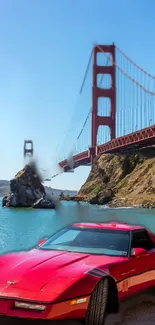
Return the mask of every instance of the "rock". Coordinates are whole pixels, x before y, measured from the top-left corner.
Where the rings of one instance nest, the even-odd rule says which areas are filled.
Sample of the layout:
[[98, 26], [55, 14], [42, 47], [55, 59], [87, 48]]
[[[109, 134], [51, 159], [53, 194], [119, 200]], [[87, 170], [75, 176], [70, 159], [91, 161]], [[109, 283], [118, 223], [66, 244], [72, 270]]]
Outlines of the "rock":
[[155, 202], [148, 202], [141, 205], [142, 208], [153, 209], [155, 208]]
[[35, 202], [32, 206], [32, 208], [40, 209], [44, 208], [42, 209], [54, 209], [55, 207], [53, 203], [47, 198], [41, 198]]
[[90, 204], [94, 204], [103, 205], [108, 204], [112, 199], [112, 191], [110, 190], [108, 191], [104, 191], [104, 192], [97, 195], [93, 197], [88, 201]]
[[59, 198], [60, 201], [74, 201], [78, 202], [79, 200], [79, 199], [76, 195], [72, 196], [63, 194], [64, 195], [60, 195]]
[[97, 205], [98, 203], [98, 196], [96, 196], [92, 197], [89, 201], [89, 203], [93, 205]]
[[70, 196], [65, 194], [62, 192], [59, 197], [60, 200], [63, 201], [70, 201], [71, 196], [70, 198]]
[[44, 187], [41, 182], [41, 179], [39, 175], [35, 165], [32, 162], [31, 164], [27, 164], [23, 169], [16, 174], [15, 178], [13, 178], [10, 182], [10, 190], [9, 194], [4, 197], [2, 201], [2, 206], [5, 207], [31, 207], [37, 202], [41, 199], [42, 203], [40, 201], [40, 207], [45, 208], [47, 207], [54, 208], [54, 204], [52, 202], [47, 196]]

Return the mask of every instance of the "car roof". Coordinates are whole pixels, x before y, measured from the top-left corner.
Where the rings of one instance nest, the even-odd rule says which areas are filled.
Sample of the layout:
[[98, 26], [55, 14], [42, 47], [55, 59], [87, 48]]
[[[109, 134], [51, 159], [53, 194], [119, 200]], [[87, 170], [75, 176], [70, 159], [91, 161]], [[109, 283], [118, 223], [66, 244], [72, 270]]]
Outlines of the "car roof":
[[103, 229], [122, 230], [122, 231], [127, 230], [125, 231], [130, 230], [128, 231], [139, 230], [144, 229], [144, 227], [139, 225], [130, 225], [125, 223], [117, 222], [101, 223], [85, 223], [81, 222], [83, 223], [76, 223], [72, 224], [72, 227], [85, 228]]

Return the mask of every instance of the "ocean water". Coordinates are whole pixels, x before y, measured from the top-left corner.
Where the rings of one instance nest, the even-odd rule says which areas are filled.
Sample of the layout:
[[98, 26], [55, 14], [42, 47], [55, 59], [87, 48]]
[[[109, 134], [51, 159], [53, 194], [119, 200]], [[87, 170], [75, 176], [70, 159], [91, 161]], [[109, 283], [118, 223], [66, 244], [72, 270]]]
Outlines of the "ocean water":
[[84, 203], [65, 202], [61, 202], [61, 207], [57, 210], [42, 210], [24, 209], [2, 208], [0, 198], [0, 254], [7, 252], [14, 251], [27, 250], [35, 246], [41, 238], [48, 237], [58, 230], [71, 223], [76, 222], [88, 222], [94, 221], [99, 222], [116, 221], [121, 221], [133, 224], [140, 224], [145, 226], [155, 233], [155, 210], [126, 208], [116, 209], [111, 209], [100, 206], [95, 206]]

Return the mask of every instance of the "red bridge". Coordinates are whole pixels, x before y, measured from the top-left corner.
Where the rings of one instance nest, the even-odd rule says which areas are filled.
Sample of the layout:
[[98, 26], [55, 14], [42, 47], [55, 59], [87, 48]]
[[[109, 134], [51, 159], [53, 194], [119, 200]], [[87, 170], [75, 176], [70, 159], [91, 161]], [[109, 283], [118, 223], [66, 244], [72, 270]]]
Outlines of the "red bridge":
[[[81, 139], [88, 124], [89, 118], [91, 118], [91, 125], [88, 127], [91, 134], [89, 147], [85, 150], [80, 149], [76, 154], [74, 149], [71, 155], [70, 153], [67, 158], [58, 163], [66, 172], [81, 165], [90, 165], [98, 154], [105, 153], [127, 152], [131, 150], [136, 150], [141, 147], [152, 146], [155, 142], [155, 127], [154, 123], [155, 113], [155, 77], [150, 74], [136, 64], [115, 45], [98, 45], [93, 48], [84, 77], [80, 92], [80, 97], [83, 92], [92, 58], [93, 60], [91, 107], [85, 120], [81, 130], [76, 138], [77, 142]], [[100, 127], [102, 127], [102, 131], [98, 137]], [[86, 142], [86, 135], [82, 139]], [[99, 62], [101, 58], [103, 63]], [[70, 132], [70, 138], [73, 136]], [[73, 128], [75, 121], [73, 120]], [[110, 130], [109, 134], [107, 128]]]

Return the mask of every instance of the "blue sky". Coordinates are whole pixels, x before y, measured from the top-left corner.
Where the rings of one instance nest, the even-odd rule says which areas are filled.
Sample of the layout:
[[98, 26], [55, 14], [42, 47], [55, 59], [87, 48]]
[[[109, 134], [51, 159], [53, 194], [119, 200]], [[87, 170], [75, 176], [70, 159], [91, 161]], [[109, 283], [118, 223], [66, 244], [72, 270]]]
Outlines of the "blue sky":
[[[155, 65], [154, 61], [155, 45], [154, 40], [155, 22], [154, 18], [155, 6], [154, 0], [116, 0], [88, 0], [0, 0], [0, 42], [1, 46], [0, 55], [0, 105], [1, 109], [0, 122], [0, 150], [1, 154], [0, 169], [0, 179], [11, 179], [24, 164], [23, 155], [23, 145], [24, 139], [29, 138], [34, 141], [35, 155], [41, 167], [48, 170], [50, 175], [55, 172], [52, 168], [52, 157], [59, 142], [63, 140], [76, 107], [79, 89], [92, 46], [96, 43], [110, 43], [114, 42], [127, 54], [141, 66], [155, 75]], [[78, 189], [86, 179], [90, 169], [86, 167], [81, 167], [72, 174], [63, 174], [54, 179], [49, 185], [58, 188]], [[82, 108], [83, 116], [87, 115], [89, 107], [80, 107], [77, 111], [75, 119], [81, 123], [80, 110]], [[72, 124], [74, 130], [74, 118]]]

